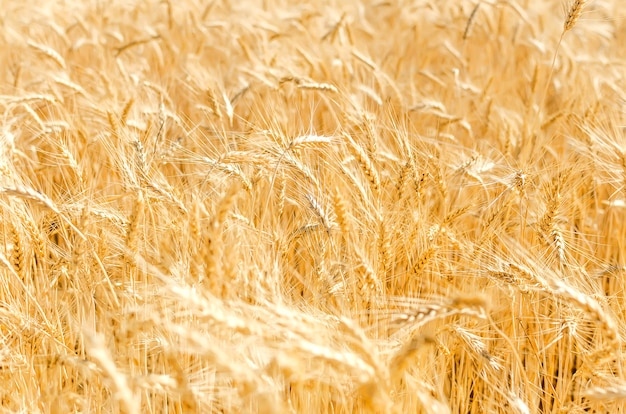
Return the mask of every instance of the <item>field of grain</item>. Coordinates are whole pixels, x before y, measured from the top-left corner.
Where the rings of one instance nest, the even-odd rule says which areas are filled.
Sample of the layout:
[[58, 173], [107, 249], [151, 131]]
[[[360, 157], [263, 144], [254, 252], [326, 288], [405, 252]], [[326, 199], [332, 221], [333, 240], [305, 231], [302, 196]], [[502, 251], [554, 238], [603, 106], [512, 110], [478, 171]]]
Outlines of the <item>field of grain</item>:
[[4, 1], [0, 13], [0, 227], [0, 413], [626, 413], [625, 331], [626, 324], [626, 10], [618, 0], [315, 0], [243, 0]]

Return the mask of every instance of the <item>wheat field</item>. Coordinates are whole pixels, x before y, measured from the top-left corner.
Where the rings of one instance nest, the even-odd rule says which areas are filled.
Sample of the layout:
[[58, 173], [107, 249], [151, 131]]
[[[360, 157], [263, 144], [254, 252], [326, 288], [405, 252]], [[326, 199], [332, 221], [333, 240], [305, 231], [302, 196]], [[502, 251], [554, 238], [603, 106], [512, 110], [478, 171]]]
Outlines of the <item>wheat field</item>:
[[626, 12], [618, 0], [343, 0], [5, 1], [0, 14], [0, 210], [2, 215], [0, 253], [0, 408], [9, 413], [626, 413], [625, 331], [626, 315]]

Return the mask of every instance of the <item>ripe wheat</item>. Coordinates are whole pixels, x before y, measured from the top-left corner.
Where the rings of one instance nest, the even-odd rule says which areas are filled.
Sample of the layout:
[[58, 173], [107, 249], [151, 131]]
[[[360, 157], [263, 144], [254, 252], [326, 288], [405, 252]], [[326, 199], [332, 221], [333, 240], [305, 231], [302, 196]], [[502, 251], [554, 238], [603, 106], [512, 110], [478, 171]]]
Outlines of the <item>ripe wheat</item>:
[[619, 68], [626, 64], [622, 4], [617, 0], [571, 2], [564, 14], [557, 14], [561, 0], [486, 1], [196, 1], [24, 2], [4, 1], [0, 53], [0, 211], [3, 218], [0, 263], [0, 401], [2, 412], [249, 413], [624, 413], [626, 375], [622, 366], [626, 321], [623, 294], [626, 284], [626, 144], [623, 81]]

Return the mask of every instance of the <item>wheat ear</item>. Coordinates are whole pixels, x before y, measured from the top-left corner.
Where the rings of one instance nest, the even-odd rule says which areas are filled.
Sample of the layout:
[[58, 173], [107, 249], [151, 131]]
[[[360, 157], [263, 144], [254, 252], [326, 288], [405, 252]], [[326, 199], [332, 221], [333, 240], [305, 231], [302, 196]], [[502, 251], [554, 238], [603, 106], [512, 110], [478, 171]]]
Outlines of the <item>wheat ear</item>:
[[373, 164], [372, 161], [363, 148], [356, 143], [348, 134], [345, 134], [346, 141], [350, 150], [370, 182], [372, 190], [374, 194], [378, 194], [381, 185], [380, 180], [378, 173]]
[[[564, 22], [563, 29], [557, 44], [553, 57], [552, 62], [544, 90], [540, 101], [539, 102], [539, 108], [542, 107], [546, 99], [547, 94], [554, 71], [557, 56], [565, 34], [573, 28], [578, 21], [587, 2], [587, 0], [574, 0], [574, 1], [569, 8]], [[535, 118], [535, 123], [538, 121]]]
[[575, 0], [571, 5], [565, 20], [564, 25], [563, 33], [564, 33], [572, 29], [576, 24], [582, 14], [582, 12], [587, 2], [586, 0]]

